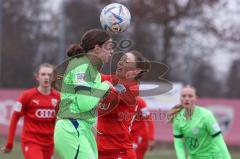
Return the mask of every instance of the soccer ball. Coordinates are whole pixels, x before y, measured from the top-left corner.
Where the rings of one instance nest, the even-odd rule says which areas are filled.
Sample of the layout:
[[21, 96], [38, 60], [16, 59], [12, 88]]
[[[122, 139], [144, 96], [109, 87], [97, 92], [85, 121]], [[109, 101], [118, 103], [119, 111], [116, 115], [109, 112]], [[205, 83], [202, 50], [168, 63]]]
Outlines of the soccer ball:
[[117, 34], [118, 33], [126, 31], [130, 24], [131, 16], [130, 12], [129, 11], [124, 5], [117, 3], [113, 3], [104, 7], [101, 12], [100, 19], [101, 24], [104, 30], [108, 31], [108, 32]]

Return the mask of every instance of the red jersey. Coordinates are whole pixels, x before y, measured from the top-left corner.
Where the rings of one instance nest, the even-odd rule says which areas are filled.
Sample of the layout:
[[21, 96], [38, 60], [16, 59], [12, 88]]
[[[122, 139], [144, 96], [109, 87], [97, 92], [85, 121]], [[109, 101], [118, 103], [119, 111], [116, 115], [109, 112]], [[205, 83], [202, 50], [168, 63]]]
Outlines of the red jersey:
[[138, 104], [138, 108], [135, 120], [134, 120], [131, 133], [132, 136], [137, 136], [141, 134], [144, 134], [148, 136], [148, 140], [154, 140], [154, 128], [153, 121], [151, 117], [149, 109], [148, 109], [145, 101], [140, 97], [138, 97], [137, 100]]
[[[98, 117], [97, 126], [97, 128], [99, 132], [97, 135], [97, 139], [98, 149], [100, 151], [106, 151], [117, 150], [115, 151], [122, 150], [126, 150], [133, 149], [130, 133], [133, 120], [134, 120], [134, 116], [137, 109], [137, 105], [128, 105], [122, 100], [120, 100], [119, 105], [110, 112], [102, 116]], [[134, 90], [133, 93], [135, 96], [137, 91], [136, 91], [138, 87], [136, 82], [132, 82], [131, 84], [129, 83], [124, 83], [125, 87], [127, 87], [131, 90]], [[115, 77], [103, 75], [101, 80], [107, 80], [114, 84], [114, 86], [117, 82]]]
[[13, 141], [14, 136], [17, 123], [20, 117], [24, 117], [23, 129], [21, 138], [22, 142], [26, 142], [35, 143], [47, 147], [53, 147], [53, 139], [54, 129], [56, 117], [56, 110], [59, 104], [60, 96], [58, 92], [53, 89], [49, 95], [45, 95], [39, 92], [37, 88], [33, 88], [25, 91], [21, 94], [16, 105], [13, 115], [11, 120], [10, 129], [7, 147], [11, 148]]

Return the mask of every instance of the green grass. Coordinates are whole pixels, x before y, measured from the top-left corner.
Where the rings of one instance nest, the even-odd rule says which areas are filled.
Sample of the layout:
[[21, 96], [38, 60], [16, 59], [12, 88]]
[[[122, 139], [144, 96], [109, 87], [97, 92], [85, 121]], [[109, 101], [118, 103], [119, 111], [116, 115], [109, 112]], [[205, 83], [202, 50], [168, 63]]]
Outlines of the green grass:
[[[145, 159], [176, 159], [175, 153], [172, 145], [168, 146], [164, 145], [159, 145], [152, 151], [147, 153]], [[24, 158], [21, 151], [21, 145], [19, 141], [16, 141], [14, 147], [13, 151], [9, 154], [6, 154], [0, 153], [0, 159], [24, 159]], [[232, 159], [240, 159], [240, 152], [239, 148], [237, 149], [231, 149], [231, 151]], [[2, 146], [6, 140], [4, 137], [0, 137], [0, 145]], [[55, 159], [58, 159], [58, 157], [55, 157]]]

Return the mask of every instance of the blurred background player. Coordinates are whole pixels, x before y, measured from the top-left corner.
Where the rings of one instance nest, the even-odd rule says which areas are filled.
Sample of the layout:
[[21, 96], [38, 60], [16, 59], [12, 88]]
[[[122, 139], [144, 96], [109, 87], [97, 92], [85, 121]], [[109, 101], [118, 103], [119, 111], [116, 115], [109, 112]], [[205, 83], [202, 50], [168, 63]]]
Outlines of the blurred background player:
[[134, 150], [130, 134], [132, 124], [137, 108], [136, 97], [139, 95], [138, 80], [144, 72], [149, 71], [150, 65], [147, 61], [139, 52], [132, 50], [123, 55], [117, 64], [117, 67], [115, 75], [102, 75], [103, 79], [101, 80], [107, 80], [111, 82], [114, 86], [118, 84], [123, 85], [126, 90], [119, 94], [120, 98], [120, 102], [116, 108], [102, 116], [98, 116], [97, 129], [98, 130], [97, 137], [98, 151], [99, 155], [99, 159], [120, 159], [118, 158], [127, 159], [136, 159], [136, 154]]
[[[92, 128], [96, 121], [96, 116], [95, 111], [100, 101], [104, 103], [103, 98], [106, 99], [105, 95], [111, 96], [110, 83], [108, 82], [101, 82], [101, 76], [99, 72], [101, 69], [104, 63], [108, 62], [109, 58], [111, 57], [112, 49], [110, 45], [108, 45], [112, 40], [109, 34], [105, 31], [98, 29], [91, 29], [82, 36], [81, 44], [76, 44], [71, 46], [67, 53], [70, 58], [65, 65], [60, 65], [55, 72], [59, 73], [58, 77], [62, 76], [61, 89], [61, 100], [57, 117], [58, 119], [55, 129], [54, 138], [55, 148], [61, 159], [97, 159], [98, 155], [96, 141], [93, 133]], [[62, 66], [64, 69], [61, 70]]]
[[5, 153], [10, 153], [13, 147], [13, 143], [16, 129], [20, 117], [24, 117], [23, 129], [21, 138], [22, 146], [22, 151], [26, 159], [50, 159], [53, 154], [53, 150], [54, 146], [53, 141], [53, 137], [56, 115], [55, 110], [57, 109], [59, 101], [59, 93], [51, 88], [50, 82], [50, 78], [52, 74], [53, 70], [53, 66], [47, 63], [45, 63], [40, 65], [37, 69], [35, 73], [36, 80], [39, 82], [38, 86], [24, 91], [20, 96], [16, 105], [10, 122], [8, 138], [7, 143], [1, 150]]
[[154, 137], [154, 124], [153, 119], [152, 119], [148, 108], [147, 107], [146, 103], [143, 98], [139, 97], [137, 97], [138, 108], [137, 111], [136, 116], [133, 122], [131, 130], [131, 137], [133, 142], [133, 146], [136, 153], [137, 159], [143, 159], [145, 154], [146, 154], [147, 150], [153, 150], [155, 144]]
[[192, 86], [187, 86], [182, 89], [181, 94], [180, 101], [181, 99], [181, 104], [176, 106], [171, 109], [168, 115], [169, 119], [173, 124], [174, 144], [176, 152], [178, 159], [187, 159], [185, 151], [185, 146], [186, 146], [188, 154], [190, 157], [190, 159], [202, 159], [206, 158], [219, 159], [232, 159], [229, 153], [223, 137], [221, 133], [221, 130], [214, 116], [210, 111], [205, 108], [196, 105], [196, 91]]

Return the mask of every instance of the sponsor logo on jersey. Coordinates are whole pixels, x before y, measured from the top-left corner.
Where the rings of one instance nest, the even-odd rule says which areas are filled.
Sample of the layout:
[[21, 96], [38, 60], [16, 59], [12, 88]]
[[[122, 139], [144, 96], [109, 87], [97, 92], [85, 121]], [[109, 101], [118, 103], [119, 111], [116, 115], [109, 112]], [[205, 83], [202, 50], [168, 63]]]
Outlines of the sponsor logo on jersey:
[[55, 110], [53, 109], [37, 109], [35, 113], [36, 117], [39, 118], [55, 118]]
[[199, 132], [199, 128], [194, 127], [193, 129], [192, 127], [192, 133], [194, 134], [198, 134]]
[[39, 100], [33, 99], [33, 103], [37, 104], [38, 106], [39, 104]]
[[52, 98], [51, 101], [52, 104], [55, 108], [57, 106], [58, 100], [54, 98]]

